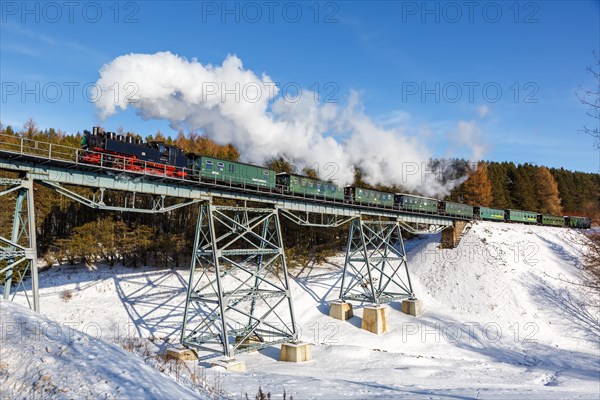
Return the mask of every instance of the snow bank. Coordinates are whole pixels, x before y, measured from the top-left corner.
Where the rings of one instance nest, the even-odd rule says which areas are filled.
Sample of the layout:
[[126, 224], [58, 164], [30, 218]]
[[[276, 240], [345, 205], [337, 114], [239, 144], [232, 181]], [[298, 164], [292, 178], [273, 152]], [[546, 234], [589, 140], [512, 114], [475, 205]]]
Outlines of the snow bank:
[[185, 388], [148, 366], [139, 358], [115, 346], [64, 325], [59, 324], [18, 304], [0, 300], [1, 339], [0, 360], [0, 398], [24, 399], [41, 398], [71, 399], [75, 398], [106, 399], [181, 399], [202, 398], [199, 394]]

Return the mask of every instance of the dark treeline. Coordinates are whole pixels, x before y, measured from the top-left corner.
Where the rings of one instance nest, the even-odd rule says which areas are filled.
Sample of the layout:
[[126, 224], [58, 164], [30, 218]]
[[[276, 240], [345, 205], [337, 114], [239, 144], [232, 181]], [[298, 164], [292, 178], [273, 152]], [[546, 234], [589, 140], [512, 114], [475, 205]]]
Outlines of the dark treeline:
[[[36, 218], [39, 252], [49, 264], [55, 262], [82, 262], [91, 263], [101, 260], [111, 264], [118, 262], [133, 266], [151, 264], [159, 266], [183, 266], [189, 263], [196, 222], [198, 206], [183, 207], [167, 213], [150, 214], [98, 211], [66, 198], [43, 186], [35, 185]], [[444, 172], [439, 178], [446, 181], [462, 178], [464, 182], [455, 188], [446, 199], [493, 207], [522, 209], [561, 215], [565, 214], [582, 215], [598, 218], [600, 185], [600, 175], [542, 167], [528, 164], [516, 165], [512, 163], [480, 162], [475, 166], [463, 160], [444, 160]], [[344, 248], [347, 227], [332, 229], [302, 227], [282, 218], [282, 228], [288, 259], [301, 262], [311, 259], [317, 261]], [[203, 135], [179, 133], [175, 138], [167, 137], [158, 132], [147, 140], [160, 140], [174, 144], [188, 152], [233, 160], [239, 160], [239, 153], [233, 145], [219, 145]], [[28, 120], [22, 131], [16, 132], [9, 126], [0, 128], [1, 134], [48, 142], [73, 147], [80, 147], [81, 134], [68, 134], [56, 129], [38, 130], [32, 120]], [[313, 170], [294, 171], [291, 163], [278, 157], [266, 165], [279, 172], [298, 172], [315, 177]], [[9, 237], [14, 210], [4, 210], [0, 215], [0, 236]], [[119, 204], [134, 201], [129, 193], [106, 192], [106, 203]], [[135, 199], [136, 207], [151, 208], [152, 198], [137, 195]], [[70, 188], [75, 192], [90, 198], [98, 194], [88, 188]], [[355, 174], [355, 185], [368, 187], [357, 170]], [[407, 191], [400, 187], [375, 187], [393, 192]], [[434, 159], [432, 168], [443, 162]], [[16, 176], [4, 171], [2, 177]], [[121, 134], [136, 134], [119, 130]]]

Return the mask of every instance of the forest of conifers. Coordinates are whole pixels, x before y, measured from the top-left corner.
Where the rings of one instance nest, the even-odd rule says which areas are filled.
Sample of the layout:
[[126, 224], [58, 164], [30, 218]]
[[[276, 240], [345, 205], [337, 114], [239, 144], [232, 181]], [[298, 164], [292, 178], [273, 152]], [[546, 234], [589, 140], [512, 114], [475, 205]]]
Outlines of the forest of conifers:
[[[150, 214], [99, 211], [88, 208], [41, 186], [35, 186], [35, 196], [39, 254], [49, 264], [60, 262], [120, 262], [134, 266], [150, 264], [167, 267], [184, 266], [190, 258], [198, 206], [183, 207], [168, 213]], [[452, 165], [452, 173], [442, 179], [464, 179], [463, 183], [455, 187], [446, 199], [491, 207], [528, 210], [557, 215], [578, 215], [591, 217], [598, 224], [600, 205], [600, 174], [577, 172], [528, 164], [515, 165], [511, 162], [480, 162], [475, 165], [464, 160], [431, 160], [431, 168], [443, 162], [444, 166]], [[332, 229], [300, 227], [284, 219], [282, 228], [288, 260], [292, 262], [318, 261], [343, 249], [347, 227]], [[174, 138], [166, 137], [159, 132], [148, 139], [172, 143], [188, 152], [233, 160], [241, 158], [233, 145], [219, 145], [204, 136], [192, 133], [186, 135], [181, 132]], [[9, 126], [0, 128], [0, 134], [12, 135], [74, 147], [80, 147], [81, 134], [68, 134], [56, 129], [38, 130], [31, 119], [22, 131], [16, 132]], [[6, 230], [11, 228], [13, 211], [4, 209], [0, 215], [0, 235], [11, 236]], [[291, 163], [281, 158], [270, 160], [267, 166], [279, 172], [292, 170]], [[115, 203], [124, 202], [126, 193], [109, 193]], [[355, 185], [369, 187], [362, 181], [360, 171], [355, 171]], [[407, 192], [401, 187], [378, 187], [393, 192]], [[82, 195], [91, 195], [91, 189], [74, 188]], [[294, 171], [314, 176], [314, 170]], [[1, 177], [15, 176], [5, 171]], [[152, 201], [141, 197], [137, 202]]]

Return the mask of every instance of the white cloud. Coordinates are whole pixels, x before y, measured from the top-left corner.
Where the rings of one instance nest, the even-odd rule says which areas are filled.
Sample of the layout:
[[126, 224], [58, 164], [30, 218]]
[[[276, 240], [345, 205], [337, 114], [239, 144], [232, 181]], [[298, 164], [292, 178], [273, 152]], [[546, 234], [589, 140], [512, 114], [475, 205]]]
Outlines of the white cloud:
[[478, 113], [481, 118], [482, 118], [487, 115], [490, 111], [489, 107], [487, 105], [483, 105], [478, 108]]
[[401, 110], [395, 110], [390, 113], [378, 119], [380, 123], [383, 127], [391, 127], [404, 125], [409, 122], [411, 117], [409, 113]]
[[470, 161], [481, 161], [488, 147], [483, 140], [483, 132], [478, 123], [474, 120], [468, 121], [464, 121], [460, 120], [457, 125], [456, 130], [451, 133], [450, 138], [451, 140], [461, 146], [465, 146], [471, 150]]
[[[305, 89], [299, 100], [293, 102], [283, 98], [269, 76], [265, 74], [260, 76], [244, 68], [241, 60], [233, 55], [228, 56], [221, 65], [204, 65], [196, 60], [187, 60], [167, 51], [154, 54], [131, 54], [118, 57], [101, 69], [98, 84], [104, 93], [113, 93], [115, 81], [121, 87], [120, 93], [129, 93], [125, 87], [128, 83], [136, 86], [136, 102], [128, 102], [124, 95], [115, 100], [113, 96], [103, 96], [96, 104], [103, 119], [131, 106], [145, 119], [164, 119], [169, 121], [172, 127], [203, 131], [211, 138], [221, 144], [232, 143], [239, 149], [244, 161], [259, 163], [280, 156], [290, 158], [301, 167], [314, 167], [322, 178], [335, 180], [342, 185], [353, 181], [353, 166], [357, 164], [363, 171], [363, 179], [372, 184], [395, 184], [430, 195], [446, 194], [450, 187], [444, 187], [430, 179], [424, 180], [421, 172], [427, 164], [431, 155], [425, 143], [419, 139], [405, 135], [400, 125], [408, 121], [409, 115], [401, 112], [391, 116], [395, 127], [383, 127], [364, 114], [358, 94], [352, 92], [347, 105], [316, 104], [314, 94]], [[419, 169], [419, 173], [405, 173], [415, 166]]]

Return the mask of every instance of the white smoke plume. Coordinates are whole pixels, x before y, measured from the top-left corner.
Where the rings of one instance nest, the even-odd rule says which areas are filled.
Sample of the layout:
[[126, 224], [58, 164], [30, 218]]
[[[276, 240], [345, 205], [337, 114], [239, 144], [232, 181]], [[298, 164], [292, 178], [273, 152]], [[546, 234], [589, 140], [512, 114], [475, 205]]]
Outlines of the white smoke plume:
[[470, 121], [459, 121], [456, 130], [450, 133], [451, 140], [461, 146], [468, 146], [471, 150], [470, 160], [475, 162], [481, 160], [484, 155], [488, 150], [488, 146], [483, 141], [483, 133], [476, 120], [472, 120]]
[[292, 99], [281, 95], [279, 87], [265, 73], [261, 76], [244, 68], [240, 59], [232, 55], [228, 56], [221, 65], [204, 65], [195, 59], [187, 60], [167, 51], [154, 54], [131, 54], [118, 57], [101, 69], [97, 86], [105, 93], [113, 93], [115, 83], [119, 85], [120, 91], [131, 96], [102, 96], [96, 103], [102, 119], [133, 106], [144, 119], [166, 119], [174, 129], [201, 130], [219, 144], [233, 143], [238, 149], [244, 162], [259, 163], [281, 156], [293, 161], [298, 167], [313, 167], [323, 179], [330, 179], [342, 185], [353, 183], [355, 165], [361, 168], [364, 180], [372, 184], [399, 185], [408, 190], [414, 190], [430, 196], [447, 194], [455, 183], [443, 185], [436, 181], [435, 174], [427, 170], [430, 154], [426, 145], [416, 138], [405, 135], [401, 129], [383, 129], [362, 111], [357, 93], [351, 93], [349, 103], [343, 107], [336, 104], [320, 104], [315, 101], [315, 94], [302, 88], [302, 95]]

